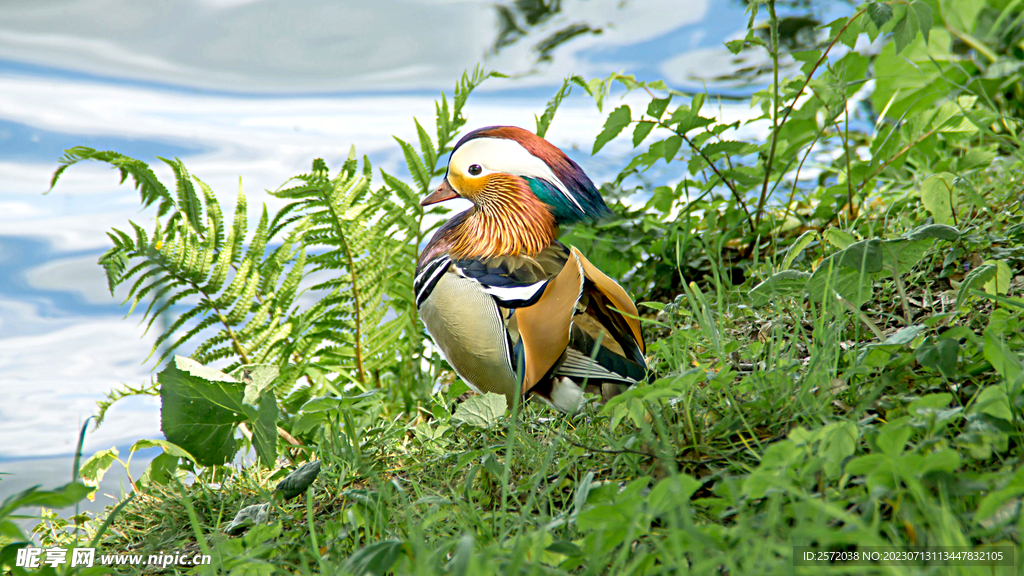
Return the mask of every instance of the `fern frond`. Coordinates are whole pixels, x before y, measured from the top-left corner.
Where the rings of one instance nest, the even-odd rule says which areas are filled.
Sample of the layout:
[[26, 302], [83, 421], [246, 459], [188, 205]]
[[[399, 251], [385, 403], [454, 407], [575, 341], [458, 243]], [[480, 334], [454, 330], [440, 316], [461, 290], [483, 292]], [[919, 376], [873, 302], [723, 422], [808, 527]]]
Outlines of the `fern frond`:
[[199, 233], [204, 233], [202, 205], [193, 185], [189, 173], [179, 159], [172, 159], [158, 158], [171, 168], [175, 177], [177, 193], [177, 205], [178, 211], [187, 226]]

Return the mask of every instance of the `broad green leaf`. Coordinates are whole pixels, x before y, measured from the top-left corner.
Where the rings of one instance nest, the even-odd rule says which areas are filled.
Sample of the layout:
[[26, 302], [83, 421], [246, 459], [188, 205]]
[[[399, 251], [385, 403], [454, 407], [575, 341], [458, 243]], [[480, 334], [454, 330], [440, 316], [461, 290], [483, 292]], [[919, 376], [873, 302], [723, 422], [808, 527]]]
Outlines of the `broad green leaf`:
[[855, 46], [860, 26], [855, 22], [848, 25], [849, 19], [843, 17], [835, 20], [827, 25], [829, 28], [829, 35], [832, 39], [838, 37], [839, 41], [852, 50]]
[[970, 408], [970, 412], [980, 412], [1008, 422], [1013, 422], [1013, 416], [1009, 400], [1006, 393], [1005, 386], [1001, 384], [989, 385], [981, 391], [975, 399]]
[[745, 40], [740, 39], [724, 42], [724, 44], [731, 54], [738, 55], [743, 49], [745, 44]]
[[875, 438], [875, 442], [881, 452], [890, 457], [898, 455], [904, 451], [911, 436], [913, 431], [910, 427], [903, 423], [889, 422], [881, 428]]
[[243, 400], [246, 404], [255, 405], [259, 398], [278, 376], [280, 370], [276, 365], [262, 364], [241, 365], [229, 374], [238, 381], [245, 384], [245, 392]]
[[792, 270], [784, 270], [771, 276], [760, 283], [749, 292], [751, 306], [758, 307], [768, 304], [775, 296], [795, 293], [804, 291], [811, 274], [805, 272]]
[[937, 371], [948, 379], [954, 379], [958, 375], [957, 366], [959, 350], [959, 343], [956, 339], [944, 338], [937, 341], [926, 340], [916, 351], [916, 358], [919, 364]]
[[[922, 35], [926, 44], [929, 40], [929, 36], [933, 23], [932, 8], [922, 0], [913, 0], [908, 8], [908, 12], [913, 11], [916, 17], [918, 24], [918, 28]], [[980, 4], [977, 2], [966, 1], [968, 2], [959, 2], [962, 4]]]
[[952, 401], [952, 395], [948, 393], [938, 393], [934, 394], [928, 394], [916, 399], [908, 405], [907, 410], [909, 414], [916, 414], [921, 410], [934, 410], [943, 409], [949, 406]]
[[985, 292], [994, 295], [1003, 294], [1007, 294], [1012, 276], [1012, 272], [1005, 260], [986, 260], [983, 264], [995, 266], [995, 275], [983, 284]]
[[84, 484], [91, 487], [94, 491], [90, 493], [88, 497], [91, 502], [95, 499], [95, 492], [107, 471], [118, 460], [119, 452], [115, 446], [110, 449], [98, 451], [91, 456], [81, 467], [79, 473], [79, 477]]
[[876, 470], [881, 466], [886, 457], [881, 454], [874, 453], [854, 458], [849, 461], [844, 468], [845, 473], [854, 476], [867, 474]]
[[1018, 468], [1015, 474], [1004, 487], [988, 494], [980, 501], [974, 515], [975, 521], [979, 521], [984, 520], [990, 517], [1004, 504], [1012, 499], [1024, 494], [1024, 468]]
[[873, 2], [869, 2], [867, 5], [867, 12], [869, 17], [876, 27], [880, 29], [892, 18], [893, 12], [892, 8], [887, 3]]
[[997, 266], [990, 264], [984, 264], [970, 271], [961, 283], [957, 293], [956, 304], [956, 308], [960, 308], [963, 303], [971, 296], [970, 290], [980, 288], [994, 278], [997, 272]]
[[656, 119], [660, 119], [665, 112], [671, 100], [671, 94], [668, 98], [652, 99], [647, 108], [647, 115]]
[[390, 569], [399, 558], [405, 554], [405, 544], [402, 540], [390, 539], [371, 543], [355, 551], [345, 562], [346, 572], [362, 576], [367, 574], [382, 575], [390, 573]]
[[179, 457], [173, 455], [169, 452], [165, 451], [151, 460], [145, 471], [139, 480], [143, 485], [150, 484], [161, 485], [166, 485], [172, 476], [176, 473]]
[[602, 130], [595, 140], [592, 152], [592, 154], [596, 154], [608, 142], [617, 136], [631, 121], [631, 112], [628, 105], [622, 105], [609, 114]]
[[956, 228], [951, 226], [938, 224], [932, 224], [917, 228], [905, 236], [906, 240], [917, 241], [933, 238], [948, 241], [957, 241], [960, 237], [960, 231]]
[[483, 428], [489, 428], [495, 425], [507, 409], [507, 401], [505, 396], [491, 393], [473, 396], [458, 405], [451, 420]]
[[844, 249], [857, 241], [856, 237], [849, 233], [837, 228], [829, 228], [823, 232], [822, 236], [824, 240], [833, 246], [840, 249]]
[[656, 484], [651, 490], [647, 500], [647, 508], [653, 515], [657, 516], [684, 505], [702, 484], [702, 482], [685, 474], [679, 473], [663, 479]]
[[958, 206], [958, 196], [953, 184], [955, 176], [947, 172], [943, 172], [927, 177], [921, 185], [920, 194], [923, 205], [933, 217], [934, 221], [939, 224], [946, 224], [952, 221], [954, 213]]
[[858, 270], [836, 264], [834, 257], [829, 257], [819, 266], [807, 281], [806, 288], [808, 295], [816, 302], [820, 302], [835, 293], [837, 293], [855, 306], [859, 307], [870, 298], [873, 292], [873, 286], [871, 274], [862, 273]]
[[144, 449], [159, 447], [166, 453], [177, 458], [184, 458], [188, 460], [195, 461], [191, 454], [190, 454], [179, 446], [165, 440], [151, 439], [140, 439], [133, 444], [130, 449], [131, 454]]
[[901, 239], [889, 240], [882, 242], [883, 266], [884, 272], [891, 273], [895, 270], [899, 274], [904, 274], [910, 271], [921, 262], [924, 256], [934, 243], [934, 239], [928, 238], [923, 240], [912, 241], [907, 239]]
[[634, 128], [632, 142], [634, 147], [638, 146], [649, 134], [655, 126], [655, 122], [645, 121], [639, 121]]
[[245, 385], [228, 375], [204, 366], [188, 358], [176, 356], [158, 376], [161, 393], [161, 426], [167, 440], [179, 446], [194, 456], [197, 462], [203, 465], [222, 465], [232, 458], [237, 450], [237, 442], [233, 435], [239, 423], [247, 422], [253, 434], [253, 443], [261, 462], [266, 466], [273, 466], [276, 459], [277, 437], [277, 403], [271, 390], [265, 390], [258, 400], [258, 405], [246, 404], [243, 400]]
[[902, 328], [887, 338], [882, 344], [885, 345], [897, 345], [901, 346], [910, 343], [919, 335], [926, 330], [926, 327], [919, 325], [910, 325]]
[[833, 256], [838, 264], [865, 274], [869, 274], [881, 271], [884, 265], [884, 258], [883, 241], [876, 239], [869, 239], [852, 244]]
[[27, 507], [43, 507], [57, 509], [64, 508], [75, 504], [86, 498], [94, 489], [78, 482], [72, 482], [51, 490], [39, 490], [39, 486], [34, 486], [5, 498], [0, 507], [0, 519], [7, 517], [15, 510]]
[[904, 50], [915, 38], [920, 29], [920, 24], [917, 11], [908, 6], [903, 15], [896, 23], [892, 31], [892, 35], [897, 55]]
[[680, 148], [682, 143], [682, 138], [676, 134], [665, 139], [663, 152], [665, 161], [670, 162], [674, 159]]
[[1005, 339], [1006, 335], [999, 333], [990, 327], [985, 330], [984, 337], [984, 357], [1016, 392], [1024, 381], [1024, 366], [1016, 352], [1008, 344]]
[[938, 471], [949, 473], [953, 473], [960, 467], [962, 460], [958, 452], [953, 449], [944, 449], [926, 454], [919, 465], [914, 467], [914, 474], [919, 477], [929, 472]]

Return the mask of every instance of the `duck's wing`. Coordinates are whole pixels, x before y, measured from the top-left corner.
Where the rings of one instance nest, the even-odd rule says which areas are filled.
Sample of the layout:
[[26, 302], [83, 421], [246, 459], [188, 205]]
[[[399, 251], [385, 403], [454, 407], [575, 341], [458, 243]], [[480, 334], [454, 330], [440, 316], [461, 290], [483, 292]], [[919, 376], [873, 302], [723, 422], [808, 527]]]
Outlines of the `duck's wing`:
[[565, 359], [556, 370], [555, 375], [568, 377], [577, 382], [586, 382], [596, 384], [608, 383], [629, 385], [644, 378], [647, 372], [645, 357], [645, 346], [642, 336], [637, 310], [632, 300], [621, 287], [589, 262], [577, 249], [572, 248], [573, 256], [580, 262], [584, 278], [582, 292], [574, 320]]

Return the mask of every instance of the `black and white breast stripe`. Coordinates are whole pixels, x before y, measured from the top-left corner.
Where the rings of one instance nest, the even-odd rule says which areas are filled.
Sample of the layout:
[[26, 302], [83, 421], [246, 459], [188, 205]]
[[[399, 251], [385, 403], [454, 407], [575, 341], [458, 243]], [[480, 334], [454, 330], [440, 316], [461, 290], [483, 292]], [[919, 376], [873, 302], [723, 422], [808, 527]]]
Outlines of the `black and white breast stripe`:
[[414, 286], [415, 302], [418, 309], [426, 299], [427, 299], [442, 276], [449, 269], [452, 260], [447, 256], [442, 256], [429, 261], [415, 277], [414, 282]]
[[505, 286], [491, 286], [481, 283], [481, 287], [484, 292], [490, 295], [497, 301], [499, 305], [505, 308], [517, 308], [530, 306], [538, 301], [543, 294], [546, 287], [550, 281], [546, 280], [532, 284]]
[[[454, 270], [461, 276], [478, 283], [483, 291], [493, 297], [499, 306], [506, 308], [518, 308], [532, 305], [539, 300], [550, 280], [544, 280], [532, 283], [517, 283], [506, 277], [499, 277], [492, 275], [481, 276], [474, 271], [460, 265], [470, 261], [455, 262]], [[444, 273], [448, 271], [452, 264], [450, 257], [442, 256], [427, 263], [414, 279], [414, 291], [416, 299], [416, 306], [420, 307], [429, 296]], [[492, 283], [487, 280], [497, 281]]]

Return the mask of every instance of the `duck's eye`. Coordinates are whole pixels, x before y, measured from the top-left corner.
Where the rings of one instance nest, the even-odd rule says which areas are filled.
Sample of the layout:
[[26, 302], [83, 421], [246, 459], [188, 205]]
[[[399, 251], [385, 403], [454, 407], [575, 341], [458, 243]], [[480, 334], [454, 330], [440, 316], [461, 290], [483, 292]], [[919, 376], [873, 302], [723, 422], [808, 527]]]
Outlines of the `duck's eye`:
[[468, 167], [468, 173], [473, 176], [477, 176], [477, 175], [481, 174], [482, 170], [481, 166], [477, 164], [473, 164]]

